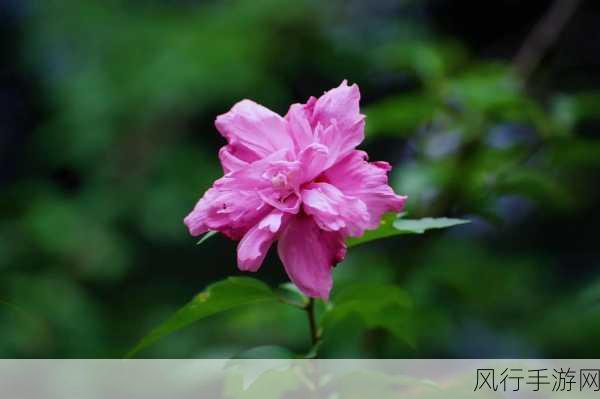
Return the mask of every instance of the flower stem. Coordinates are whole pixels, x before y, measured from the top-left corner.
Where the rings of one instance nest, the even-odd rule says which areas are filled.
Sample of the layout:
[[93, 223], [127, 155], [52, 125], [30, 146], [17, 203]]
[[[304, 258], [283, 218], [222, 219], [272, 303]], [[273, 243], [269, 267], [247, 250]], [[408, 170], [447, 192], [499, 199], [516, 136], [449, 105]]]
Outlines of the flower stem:
[[320, 335], [318, 331], [316, 322], [314, 306], [315, 302], [314, 298], [311, 297], [305, 307], [308, 316], [311, 338], [311, 342], [313, 347], [318, 344], [320, 339]]

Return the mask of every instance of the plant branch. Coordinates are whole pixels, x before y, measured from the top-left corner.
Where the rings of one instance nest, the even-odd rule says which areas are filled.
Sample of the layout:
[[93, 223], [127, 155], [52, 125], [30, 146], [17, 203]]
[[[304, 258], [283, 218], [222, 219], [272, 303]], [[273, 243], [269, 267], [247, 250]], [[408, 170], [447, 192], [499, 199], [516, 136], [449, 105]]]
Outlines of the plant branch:
[[513, 61], [513, 66], [516, 72], [526, 81], [530, 75], [537, 67], [548, 49], [553, 45], [571, 17], [572, 17], [582, 0], [555, 0], [551, 7], [537, 24], [526, 39]]

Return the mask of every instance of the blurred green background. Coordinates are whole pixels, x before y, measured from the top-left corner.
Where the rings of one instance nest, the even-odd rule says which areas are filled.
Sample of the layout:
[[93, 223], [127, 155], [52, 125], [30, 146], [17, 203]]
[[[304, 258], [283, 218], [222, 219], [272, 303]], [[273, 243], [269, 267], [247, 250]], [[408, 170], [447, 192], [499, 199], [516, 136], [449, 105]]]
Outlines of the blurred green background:
[[[219, 236], [198, 247], [181, 222], [199, 197], [221, 173], [216, 150], [225, 143], [213, 126], [214, 118], [242, 98], [250, 98], [284, 115], [291, 102], [302, 102], [346, 80], [360, 84], [368, 135], [363, 147], [373, 159], [392, 162], [391, 186], [408, 197], [409, 217], [446, 216], [471, 219], [471, 224], [420, 236], [399, 237], [358, 246], [334, 272], [336, 288], [353, 281], [395, 282], [409, 294], [415, 306], [405, 320], [415, 339], [410, 346], [384, 329], [368, 328], [359, 317], [348, 316], [324, 342], [320, 357], [600, 357], [600, 308], [600, 131], [600, 3], [584, 1], [528, 77], [514, 72], [515, 56], [552, 2], [505, 0], [478, 2], [442, 0], [321, 1], [229, 0], [82, 0], [34, 1], [4, 0], [0, 6], [0, 188], [0, 357], [120, 357], [143, 335], [209, 284], [237, 272], [234, 243]], [[307, 317], [296, 309], [278, 305], [254, 306], [217, 315], [163, 340], [140, 354], [147, 357], [225, 357], [262, 345], [278, 345], [301, 352], [309, 347]], [[271, 254], [256, 277], [274, 286], [288, 280], [275, 254]]]

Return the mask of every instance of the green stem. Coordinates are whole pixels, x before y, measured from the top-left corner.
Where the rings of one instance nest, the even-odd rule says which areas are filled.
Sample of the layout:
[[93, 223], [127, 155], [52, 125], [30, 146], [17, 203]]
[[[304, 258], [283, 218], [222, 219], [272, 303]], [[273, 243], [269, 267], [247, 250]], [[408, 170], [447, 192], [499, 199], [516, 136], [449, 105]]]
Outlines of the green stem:
[[313, 347], [319, 343], [320, 337], [317, 326], [314, 307], [315, 302], [314, 298], [309, 298], [309, 300], [305, 307], [309, 321], [310, 332], [311, 336], [311, 342]]

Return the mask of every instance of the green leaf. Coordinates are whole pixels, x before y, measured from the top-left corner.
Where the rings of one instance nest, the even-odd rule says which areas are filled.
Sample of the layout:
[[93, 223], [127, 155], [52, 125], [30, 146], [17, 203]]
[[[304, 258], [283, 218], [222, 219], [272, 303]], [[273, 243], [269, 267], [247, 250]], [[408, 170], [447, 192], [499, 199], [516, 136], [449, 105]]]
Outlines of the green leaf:
[[208, 232], [202, 236], [202, 237], [197, 243], [198, 246], [210, 238], [217, 234], [217, 231], [210, 231]]
[[469, 221], [460, 219], [454, 219], [444, 217], [440, 218], [433, 218], [411, 219], [397, 219], [392, 226], [399, 232], [405, 234], [422, 234], [426, 231], [432, 229], [440, 229], [454, 226], [469, 223]]
[[245, 277], [230, 277], [206, 287], [206, 290], [197, 295], [187, 304], [180, 309], [166, 321], [154, 329], [142, 339], [138, 343], [125, 357], [132, 357], [138, 352], [166, 336], [183, 328], [205, 317], [237, 307], [268, 301], [278, 301], [277, 297], [267, 285], [256, 279]]
[[380, 225], [377, 229], [366, 231], [364, 235], [360, 237], [352, 237], [347, 240], [347, 245], [350, 247], [362, 244], [371, 241], [383, 238], [404, 234], [421, 234], [430, 229], [440, 229], [468, 223], [470, 222], [466, 220], [446, 218], [447, 217], [437, 218], [409, 219], [403, 219], [401, 214], [396, 215], [392, 213], [384, 215], [382, 219]]
[[393, 222], [398, 218], [397, 214], [389, 213], [383, 216], [381, 220], [380, 224], [378, 228], [373, 230], [367, 230], [362, 236], [358, 237], [352, 237], [348, 238], [346, 242], [349, 248], [363, 243], [391, 236], [396, 235], [396, 231], [393, 227]]
[[338, 293], [334, 293], [330, 303], [322, 319], [321, 325], [325, 334], [338, 323], [352, 315], [358, 316], [364, 323], [367, 328], [383, 328], [389, 331], [398, 338], [414, 346], [414, 340], [411, 328], [412, 300], [404, 291], [397, 286], [391, 284], [375, 283], [361, 283], [349, 285]]

